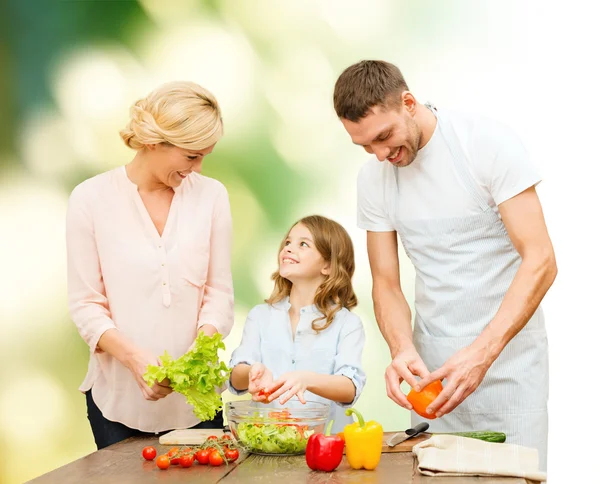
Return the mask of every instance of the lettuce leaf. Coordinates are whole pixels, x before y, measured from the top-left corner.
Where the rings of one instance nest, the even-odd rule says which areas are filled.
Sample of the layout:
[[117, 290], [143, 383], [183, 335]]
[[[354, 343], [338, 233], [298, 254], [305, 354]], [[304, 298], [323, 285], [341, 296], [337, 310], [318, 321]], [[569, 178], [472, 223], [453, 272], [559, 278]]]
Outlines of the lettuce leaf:
[[173, 359], [166, 351], [161, 358], [162, 366], [149, 365], [143, 377], [150, 387], [156, 382], [168, 378], [174, 391], [184, 395], [188, 403], [193, 407], [196, 417], [201, 421], [212, 420], [222, 407], [222, 401], [218, 389], [225, 384], [231, 371], [223, 362], [219, 362], [218, 350], [226, 348], [219, 333], [212, 336], [206, 336], [203, 332], [199, 332], [193, 348], [179, 358]]
[[242, 422], [237, 426], [237, 431], [239, 438], [243, 445], [251, 451], [264, 453], [281, 454], [296, 454], [303, 453], [307, 447], [308, 437], [315, 432], [296, 425], [292, 424], [287, 425], [283, 424], [260, 424], [254, 423]]

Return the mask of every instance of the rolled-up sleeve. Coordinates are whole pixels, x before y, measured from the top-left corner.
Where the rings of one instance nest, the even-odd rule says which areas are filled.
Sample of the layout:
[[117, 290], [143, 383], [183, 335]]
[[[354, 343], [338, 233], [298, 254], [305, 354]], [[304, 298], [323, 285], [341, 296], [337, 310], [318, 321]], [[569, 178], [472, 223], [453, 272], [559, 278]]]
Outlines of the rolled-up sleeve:
[[68, 303], [70, 314], [81, 336], [90, 348], [91, 353], [102, 352], [97, 346], [100, 338], [105, 331], [116, 328], [111, 315], [103, 281], [94, 233], [94, 227], [92, 213], [87, 204], [84, 186], [80, 185], [73, 190], [69, 200], [66, 224]]
[[[229, 366], [233, 368], [239, 364], [246, 364], [250, 365], [262, 362], [261, 351], [261, 340], [259, 323], [260, 319], [258, 312], [258, 308], [254, 308], [248, 315], [246, 320], [240, 345], [233, 351]], [[231, 392], [236, 395], [241, 395], [247, 392], [247, 390], [239, 391], [232, 386], [231, 381], [229, 381], [228, 387]]]
[[348, 313], [344, 322], [343, 328], [340, 334], [335, 361], [334, 375], [344, 375], [351, 380], [355, 387], [355, 396], [352, 402], [348, 403], [335, 402], [342, 407], [350, 407], [354, 405], [358, 399], [363, 389], [366, 382], [366, 376], [362, 366], [362, 357], [365, 341], [365, 332], [361, 321], [359, 317], [352, 313]]
[[222, 185], [214, 207], [210, 240], [210, 250], [208, 272], [203, 301], [199, 314], [198, 328], [211, 323], [224, 338], [230, 333], [234, 322], [234, 296], [231, 269], [232, 221], [228, 196], [226, 188]]

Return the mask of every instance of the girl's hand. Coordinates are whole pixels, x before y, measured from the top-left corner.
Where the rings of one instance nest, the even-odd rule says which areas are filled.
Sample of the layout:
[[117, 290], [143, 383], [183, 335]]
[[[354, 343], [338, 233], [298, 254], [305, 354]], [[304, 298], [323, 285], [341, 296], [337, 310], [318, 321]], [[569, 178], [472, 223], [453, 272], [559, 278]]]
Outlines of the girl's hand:
[[248, 391], [252, 396], [252, 400], [259, 402], [268, 402], [268, 393], [265, 392], [268, 386], [272, 385], [273, 379], [271, 371], [262, 363], [256, 363], [251, 366], [248, 376], [249, 382], [248, 387]]
[[166, 379], [160, 382], [156, 382], [151, 388], [143, 378], [149, 364], [154, 365], [161, 366], [160, 360], [149, 352], [145, 350], [138, 350], [129, 357], [126, 366], [131, 371], [143, 395], [146, 400], [155, 401], [165, 397], [173, 391], [170, 385], [170, 381]]
[[267, 391], [270, 395], [268, 401], [272, 401], [281, 396], [284, 395], [278, 402], [283, 405], [295, 395], [297, 396], [301, 403], [305, 404], [304, 393], [307, 389], [310, 383], [312, 373], [307, 371], [294, 371], [283, 374], [269, 389], [268, 387]]

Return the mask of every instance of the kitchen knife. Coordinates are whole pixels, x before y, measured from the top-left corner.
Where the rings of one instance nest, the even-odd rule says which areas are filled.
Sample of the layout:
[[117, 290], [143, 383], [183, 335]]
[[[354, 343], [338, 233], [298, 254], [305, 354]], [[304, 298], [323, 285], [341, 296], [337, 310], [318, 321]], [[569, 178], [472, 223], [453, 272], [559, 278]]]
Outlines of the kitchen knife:
[[416, 436], [421, 433], [426, 431], [429, 427], [429, 424], [427, 422], [423, 422], [412, 428], [408, 429], [404, 432], [398, 432], [388, 439], [386, 443], [389, 447], [393, 447], [404, 441], [408, 439]]

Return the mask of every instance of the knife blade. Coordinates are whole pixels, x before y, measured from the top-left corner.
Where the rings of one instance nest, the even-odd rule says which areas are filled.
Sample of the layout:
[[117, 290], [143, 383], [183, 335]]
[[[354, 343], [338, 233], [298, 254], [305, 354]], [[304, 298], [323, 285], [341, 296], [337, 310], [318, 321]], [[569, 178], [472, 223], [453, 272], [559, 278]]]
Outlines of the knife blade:
[[398, 432], [388, 439], [386, 443], [389, 447], [393, 447], [406, 440], [416, 436], [421, 433], [426, 431], [429, 427], [429, 424], [427, 422], [423, 422], [412, 428], [408, 429], [404, 432]]

